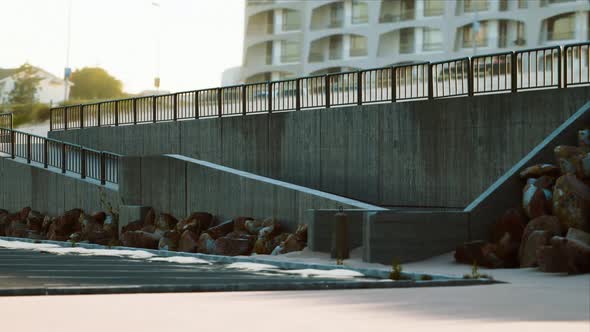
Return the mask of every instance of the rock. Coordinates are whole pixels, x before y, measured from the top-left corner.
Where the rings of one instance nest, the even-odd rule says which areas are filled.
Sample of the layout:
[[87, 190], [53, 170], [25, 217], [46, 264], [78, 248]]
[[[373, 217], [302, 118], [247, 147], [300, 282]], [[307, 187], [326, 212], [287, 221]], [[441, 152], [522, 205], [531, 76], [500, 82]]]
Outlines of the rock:
[[39, 212], [34, 211], [30, 211], [29, 215], [26, 220], [27, 227], [28, 229], [37, 233], [40, 233], [42, 229], [43, 225], [44, 216], [39, 213]]
[[281, 243], [280, 246], [282, 249], [279, 253], [283, 254], [295, 251], [301, 251], [306, 246], [306, 242], [301, 239], [299, 235], [295, 234], [292, 234], [288, 236], [286, 240]]
[[185, 230], [180, 236], [178, 243], [177, 250], [181, 252], [197, 252], [199, 248], [199, 235], [195, 233], [190, 230]]
[[572, 227], [582, 230], [586, 232], [590, 232], [590, 187], [572, 175], [564, 175], [557, 180], [554, 191], [553, 206], [554, 213], [558, 218], [565, 229]]
[[520, 241], [512, 239], [511, 234], [507, 232], [497, 243], [495, 253], [498, 258], [503, 262], [502, 267], [505, 268], [515, 268], [519, 266], [519, 253]]
[[24, 238], [28, 237], [28, 229], [27, 225], [24, 221], [18, 220], [15, 220], [11, 221], [6, 230], [6, 235], [10, 237], [13, 237]]
[[471, 241], [473, 242], [468, 242], [456, 248], [454, 255], [454, 257], [457, 262], [471, 265], [475, 263], [479, 266], [491, 268], [499, 268], [503, 266], [503, 262], [495, 255], [496, 245], [482, 241]]
[[567, 272], [570, 274], [590, 273], [590, 247], [579, 241], [556, 236], [551, 239], [551, 244], [556, 248], [561, 251], [564, 256], [567, 257]]
[[242, 217], [237, 217], [233, 219], [234, 223], [234, 231], [247, 231], [245, 223], [248, 221], [253, 220], [255, 220], [254, 219], [250, 217], [246, 217], [240, 216]]
[[282, 254], [282, 252], [284, 248], [281, 246], [279, 245], [275, 247], [271, 253], [271, 255], [277, 255]]
[[505, 212], [501, 218], [492, 226], [492, 242], [497, 243], [506, 233], [510, 234], [510, 237], [513, 241], [520, 242], [526, 222], [526, 218], [520, 210], [521, 209], [511, 208]]
[[150, 233], [142, 231], [129, 231], [122, 234], [121, 239], [124, 246], [141, 248], [152, 249], [157, 249], [158, 247], [160, 237]]
[[[147, 225], [144, 225], [141, 229], [141, 231], [154, 234], [156, 231], [156, 226], [151, 224]], [[158, 237], [159, 237], [164, 233], [157, 233]]]
[[111, 215], [107, 215], [103, 223], [103, 230], [108, 234], [111, 239], [118, 239], [118, 218], [119, 217]]
[[295, 232], [295, 235], [298, 237], [299, 241], [300, 241], [306, 244], [307, 242], [307, 238], [308, 226], [305, 224], [301, 224], [303, 225], [299, 225]]
[[218, 225], [210, 228], [206, 231], [213, 239], [216, 239], [226, 235], [234, 230], [234, 222], [233, 220], [229, 220]]
[[179, 222], [176, 218], [169, 214], [163, 213], [161, 213], [156, 223], [156, 228], [160, 230], [166, 231], [175, 229], [176, 225]]
[[260, 255], [267, 255], [271, 253], [273, 249], [272, 242], [271, 240], [266, 237], [258, 237], [254, 245], [253, 252]]
[[554, 150], [555, 157], [561, 169], [562, 174], [575, 174], [579, 173], [582, 168], [581, 164], [584, 154], [584, 150], [578, 147], [560, 145], [562, 146], [557, 146]]
[[55, 221], [55, 218], [52, 218], [48, 216], [45, 216], [42, 225], [41, 234], [45, 235], [46, 236], [49, 230], [50, 225]]
[[129, 222], [128, 224], [122, 227], [121, 233], [124, 233], [130, 231], [137, 231], [142, 229], [143, 227], [144, 226], [142, 221], [141, 220], [137, 220], [135, 221]]
[[105, 221], [107, 217], [106, 213], [101, 211], [102, 212], [98, 212], [92, 215], [92, 219], [93, 218], [95, 222], [102, 225]]
[[561, 169], [557, 166], [550, 164], [538, 164], [528, 167], [519, 173], [522, 179], [537, 178], [543, 176], [547, 176], [555, 178], [560, 177]]
[[244, 224], [245, 228], [249, 233], [253, 235], [257, 235], [262, 228], [264, 227], [263, 222], [264, 221], [258, 220], [246, 220]]
[[288, 238], [291, 234], [287, 233], [281, 233], [273, 238], [271, 241], [271, 248], [276, 248], [274, 247], [278, 246]]
[[177, 231], [182, 234], [185, 230], [189, 229], [195, 233], [199, 234], [209, 228], [213, 220], [213, 216], [211, 214], [204, 212], [193, 212], [187, 219], [182, 221], [177, 224]]
[[73, 209], [68, 211], [67, 211], [55, 221], [55, 231], [59, 234], [63, 235], [67, 235], [81, 230], [81, 225], [79, 221], [81, 215], [83, 211], [79, 209]]
[[215, 240], [215, 253], [219, 255], [231, 256], [250, 255], [253, 246], [251, 241], [249, 239], [236, 237], [232, 237], [224, 236], [226, 237], [221, 237]]
[[564, 252], [554, 247], [554, 246], [545, 245], [537, 248], [536, 255], [537, 262], [540, 270], [544, 272], [549, 272], [553, 273], [560, 272], [567, 272], [567, 258]]
[[209, 254], [213, 254], [216, 252], [215, 239], [208, 233], [202, 233], [199, 238], [198, 241], [198, 252], [200, 253]]
[[532, 178], [527, 181], [527, 185], [523, 189], [522, 206], [527, 216], [531, 219], [542, 215], [551, 214], [551, 204], [552, 194], [551, 190], [543, 188], [537, 185], [537, 182], [544, 184], [544, 179], [534, 179]]
[[580, 242], [586, 245], [590, 246], [590, 234], [578, 229], [571, 227], [570, 227], [567, 233], [566, 238], [569, 240], [575, 240]]
[[69, 234], [64, 234], [57, 231], [57, 220], [56, 220], [50, 224], [48, 229], [47, 236], [48, 240], [57, 241], [65, 241], [69, 238]]
[[537, 256], [536, 252], [539, 247], [549, 244], [549, 240], [551, 239], [552, 235], [549, 231], [533, 231], [521, 244], [519, 252], [520, 268], [533, 267], [537, 265]]
[[562, 227], [557, 217], [553, 216], [546, 216], [541, 216], [534, 219], [529, 222], [524, 229], [521, 239], [521, 242], [526, 242], [526, 240], [531, 233], [535, 231], [545, 231], [549, 232], [551, 236], [559, 235], [560, 236], [563, 232]]
[[25, 221], [31, 211], [31, 208], [29, 207], [25, 207], [19, 212], [18, 213], [18, 220]]
[[152, 208], [150, 208], [146, 214], [146, 215], [143, 221], [144, 226], [147, 225], [154, 225], [155, 227], [156, 219], [156, 214], [154, 209]]
[[160, 239], [158, 245], [158, 249], [163, 250], [176, 251], [179, 247], [180, 234], [176, 231], [174, 230], [170, 230], [172, 231], [166, 231]]
[[585, 151], [590, 151], [590, 129], [586, 128], [578, 131], [578, 147]]

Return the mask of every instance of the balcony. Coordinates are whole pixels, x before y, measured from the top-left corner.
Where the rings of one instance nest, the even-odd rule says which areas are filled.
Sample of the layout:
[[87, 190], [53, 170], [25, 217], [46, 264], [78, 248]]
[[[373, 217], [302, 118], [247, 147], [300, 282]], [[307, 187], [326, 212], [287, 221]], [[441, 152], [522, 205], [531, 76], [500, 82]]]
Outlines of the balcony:
[[408, 10], [403, 12], [397, 13], [387, 13], [380, 16], [379, 22], [382, 23], [392, 23], [404, 21], [413, 20], [415, 19], [415, 11], [413, 10]]
[[550, 41], [556, 41], [571, 40], [575, 39], [575, 31], [571, 30], [569, 31], [548, 31], [547, 34], [547, 40]]

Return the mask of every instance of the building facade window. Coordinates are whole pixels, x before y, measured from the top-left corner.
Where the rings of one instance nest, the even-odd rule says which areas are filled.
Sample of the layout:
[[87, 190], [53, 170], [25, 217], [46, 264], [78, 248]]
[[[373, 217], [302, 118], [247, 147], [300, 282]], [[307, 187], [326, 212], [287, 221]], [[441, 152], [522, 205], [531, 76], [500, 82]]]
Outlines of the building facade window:
[[368, 53], [367, 40], [364, 36], [352, 35], [350, 37], [350, 51], [349, 56], [354, 57], [367, 56]]
[[[487, 31], [487, 21], [482, 21], [462, 27], [462, 47], [467, 48], [476, 46], [479, 47], [483, 47], [488, 46]], [[475, 24], [475, 29], [473, 28]]]
[[330, 17], [328, 25], [329, 28], [337, 28], [342, 27], [343, 24], [344, 8], [342, 1], [337, 3], [333, 3], [330, 7]]
[[405, 28], [399, 30], [399, 52], [404, 54], [409, 53], [413, 53], [414, 51], [414, 46], [415, 42], [414, 33], [415, 32], [414, 28]]
[[445, 6], [445, 1], [439, 0], [424, 0], [424, 16], [440, 16], [444, 14]]
[[442, 33], [439, 29], [425, 28], [423, 30], [423, 51], [437, 51], [442, 50]]
[[336, 36], [331, 36], [329, 39], [329, 60], [337, 60], [342, 58], [342, 35], [338, 35]]
[[352, 12], [351, 23], [354, 24], [363, 24], [368, 23], [368, 6], [366, 2], [364, 1], [357, 0], [353, 0], [352, 5]]
[[301, 21], [299, 12], [295, 10], [284, 9], [282, 12], [282, 31], [295, 31], [300, 30], [300, 23]]
[[299, 57], [300, 43], [297, 41], [281, 41], [281, 63], [294, 63], [299, 62]]
[[521, 9], [526, 9], [528, 6], [527, 0], [518, 0], [518, 8]]
[[554, 41], [574, 39], [575, 37], [575, 13], [570, 13], [557, 16], [547, 19], [547, 41]]
[[464, 4], [463, 9], [464, 12], [474, 12], [487, 11], [489, 7], [489, 5], [488, 0], [464, 0]]
[[383, 0], [381, 6], [380, 23], [389, 23], [402, 21], [411, 20], [415, 18], [415, 4], [414, 0]]

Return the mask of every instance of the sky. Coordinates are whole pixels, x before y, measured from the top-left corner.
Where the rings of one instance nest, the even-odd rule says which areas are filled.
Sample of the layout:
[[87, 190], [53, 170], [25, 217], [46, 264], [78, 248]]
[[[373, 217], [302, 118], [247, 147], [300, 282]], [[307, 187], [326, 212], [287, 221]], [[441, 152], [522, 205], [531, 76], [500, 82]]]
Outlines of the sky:
[[[0, 68], [15, 68], [26, 62], [62, 77], [66, 65], [68, 13], [68, 2], [71, 1], [71, 37], [69, 57], [69, 65], [73, 70], [87, 66], [100, 66], [124, 83], [124, 91], [132, 93], [153, 89], [153, 82], [159, 67], [161, 81], [160, 90], [179, 91], [220, 86], [222, 70], [241, 65], [245, 0], [0, 0], [0, 19], [2, 26], [0, 37]], [[158, 39], [160, 43], [159, 62], [157, 49]]]

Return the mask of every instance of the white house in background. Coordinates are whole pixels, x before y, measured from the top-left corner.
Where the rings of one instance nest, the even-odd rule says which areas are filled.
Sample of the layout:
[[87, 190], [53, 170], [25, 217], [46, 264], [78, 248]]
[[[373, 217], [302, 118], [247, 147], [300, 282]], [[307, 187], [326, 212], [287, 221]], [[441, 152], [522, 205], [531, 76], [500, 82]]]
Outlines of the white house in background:
[[[37, 102], [49, 104], [55, 104], [64, 101], [64, 88], [65, 80], [54, 75], [38, 67], [33, 67], [35, 70], [35, 75], [41, 78], [37, 90], [36, 96]], [[4, 69], [0, 68], [0, 104], [4, 104], [9, 102], [9, 97], [10, 93], [14, 88], [15, 82], [18, 77], [18, 68]], [[71, 88], [71, 81], [69, 85]]]

